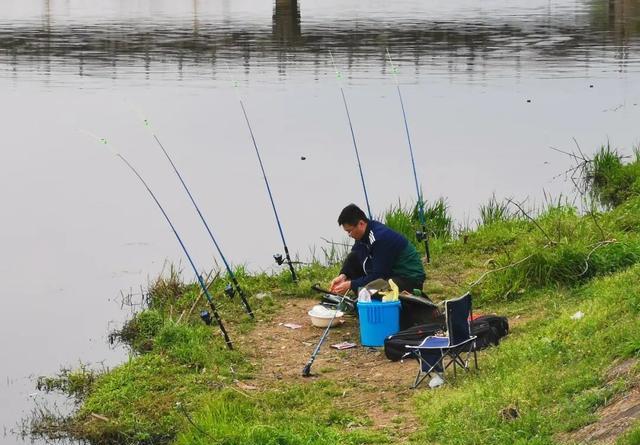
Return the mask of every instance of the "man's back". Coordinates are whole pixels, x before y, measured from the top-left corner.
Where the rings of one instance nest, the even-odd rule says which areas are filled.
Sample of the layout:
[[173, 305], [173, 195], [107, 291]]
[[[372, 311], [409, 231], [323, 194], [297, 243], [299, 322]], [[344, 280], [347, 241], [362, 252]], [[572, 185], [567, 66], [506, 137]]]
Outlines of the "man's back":
[[352, 280], [352, 288], [356, 289], [365, 285], [369, 282], [379, 278], [387, 279], [395, 276], [399, 276], [418, 281], [424, 281], [425, 275], [421, 259], [415, 247], [403, 236], [378, 221], [370, 220], [367, 225], [367, 229], [363, 237], [355, 242], [352, 251], [357, 254], [362, 264], [365, 276]]

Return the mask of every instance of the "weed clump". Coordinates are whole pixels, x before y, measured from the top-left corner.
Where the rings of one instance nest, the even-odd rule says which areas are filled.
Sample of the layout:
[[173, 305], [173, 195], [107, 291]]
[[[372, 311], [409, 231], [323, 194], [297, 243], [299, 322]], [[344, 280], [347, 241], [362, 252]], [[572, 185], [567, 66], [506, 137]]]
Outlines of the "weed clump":
[[587, 165], [584, 175], [584, 180], [594, 198], [604, 207], [610, 209], [620, 205], [632, 197], [640, 195], [640, 151], [635, 148], [633, 161], [627, 164], [623, 163], [624, 157], [608, 144], [601, 148]]
[[109, 334], [109, 341], [112, 345], [116, 343], [121, 343], [126, 345], [133, 351], [137, 353], [142, 353], [150, 351], [153, 347], [155, 337], [161, 329], [164, 324], [164, 315], [158, 310], [149, 309], [138, 313], [130, 320], [126, 322], [122, 328], [114, 331]]
[[39, 376], [36, 383], [36, 388], [41, 391], [50, 392], [54, 391], [59, 392], [71, 397], [76, 403], [80, 403], [92, 389], [95, 382], [99, 376], [100, 372], [92, 370], [83, 365], [76, 369], [68, 369], [64, 368], [55, 376]]
[[181, 277], [181, 273], [177, 267], [171, 263], [168, 274], [161, 273], [156, 280], [149, 285], [146, 295], [146, 304], [148, 308], [157, 310], [161, 312], [167, 313], [171, 310], [182, 309], [188, 304], [188, 301], [193, 293], [197, 293], [197, 283], [185, 284]]

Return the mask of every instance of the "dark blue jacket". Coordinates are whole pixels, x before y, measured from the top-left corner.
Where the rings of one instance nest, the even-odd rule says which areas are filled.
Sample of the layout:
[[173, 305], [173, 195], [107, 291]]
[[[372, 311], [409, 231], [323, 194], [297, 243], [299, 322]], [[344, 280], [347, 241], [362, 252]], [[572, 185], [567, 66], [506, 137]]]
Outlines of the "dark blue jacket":
[[389, 228], [378, 221], [370, 220], [367, 228], [361, 240], [356, 240], [352, 248], [352, 252], [356, 253], [362, 263], [365, 276], [351, 280], [351, 287], [356, 293], [359, 288], [374, 280], [380, 278], [389, 279], [392, 275], [392, 270], [401, 253], [407, 248], [409, 242], [405, 237]]

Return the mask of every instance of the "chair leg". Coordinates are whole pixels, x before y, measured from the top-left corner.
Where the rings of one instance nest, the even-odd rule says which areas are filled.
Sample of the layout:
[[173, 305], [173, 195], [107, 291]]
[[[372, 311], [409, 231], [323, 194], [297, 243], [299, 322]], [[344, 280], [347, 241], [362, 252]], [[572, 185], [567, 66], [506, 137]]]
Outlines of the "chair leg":
[[419, 356], [417, 357], [418, 361], [418, 371], [413, 384], [411, 388], [414, 389], [425, 379], [428, 374], [429, 373], [424, 373], [424, 376], [423, 373], [422, 368], [423, 362], [422, 358]]
[[[422, 374], [422, 372], [421, 367], [420, 367], [416, 376], [414, 380], [414, 382], [411, 388], [414, 389], [419, 385], [424, 378], [422, 379], [420, 378]], [[421, 366], [420, 363], [419, 366]]]
[[412, 389], [416, 389], [429, 375], [430, 377], [430, 373], [422, 373], [420, 372], [416, 378], [416, 379], [413, 386], [412, 385]]
[[473, 349], [471, 345], [468, 350], [467, 349], [466, 354], [464, 362], [464, 367], [465, 371], [468, 371], [469, 369], [469, 363], [472, 350]]
[[[413, 384], [412, 389], [415, 389], [428, 376], [430, 376], [432, 372], [438, 372], [434, 369], [440, 365], [441, 365], [443, 369], [443, 376], [446, 369], [444, 365], [444, 361], [445, 355], [441, 355], [439, 359], [432, 366], [427, 362], [423, 360], [421, 356], [418, 356], [419, 366], [418, 372], [415, 379]], [[423, 362], [430, 366], [427, 371], [423, 371], [422, 369]]]

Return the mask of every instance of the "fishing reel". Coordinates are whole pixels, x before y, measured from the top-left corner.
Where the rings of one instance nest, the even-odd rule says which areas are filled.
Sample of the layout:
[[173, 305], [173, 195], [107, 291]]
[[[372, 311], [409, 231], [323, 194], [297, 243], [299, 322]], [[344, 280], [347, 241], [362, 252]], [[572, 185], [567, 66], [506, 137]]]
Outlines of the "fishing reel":
[[336, 295], [332, 294], [325, 293], [322, 297], [320, 305], [321, 305], [329, 309], [338, 310], [348, 314], [356, 314], [356, 301], [348, 297], [340, 297]]
[[278, 266], [284, 264], [285, 260], [282, 255], [283, 254], [277, 253], [273, 255], [273, 257]]
[[200, 313], [200, 317], [204, 323], [208, 326], [211, 325], [212, 321], [212, 318], [210, 312], [207, 310], [202, 310]]
[[427, 239], [428, 236], [427, 232], [423, 231], [416, 231], [416, 239], [420, 242], [421, 242]]
[[228, 283], [225, 288], [224, 291], [225, 295], [231, 299], [235, 296], [235, 290], [230, 283]]

